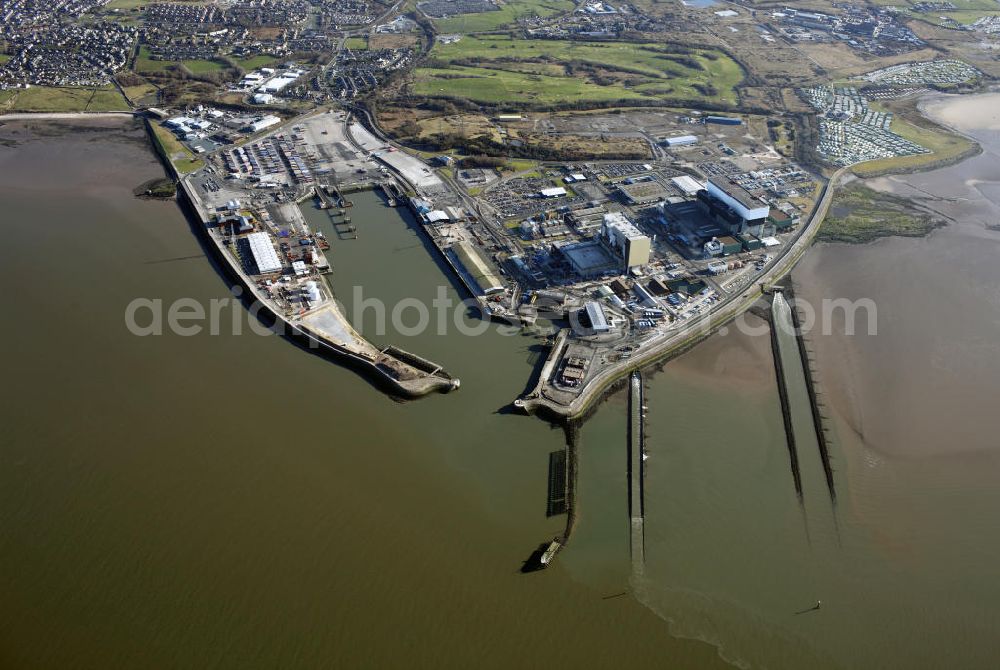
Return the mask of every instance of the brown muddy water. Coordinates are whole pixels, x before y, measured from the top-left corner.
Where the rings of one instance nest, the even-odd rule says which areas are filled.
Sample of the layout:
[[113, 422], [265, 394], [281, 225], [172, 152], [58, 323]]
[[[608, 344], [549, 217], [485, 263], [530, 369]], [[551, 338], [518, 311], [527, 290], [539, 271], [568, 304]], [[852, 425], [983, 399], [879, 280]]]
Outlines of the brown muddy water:
[[[907, 371], [909, 384], [938, 382], [893, 366], [865, 342], [810, 338], [833, 427], [838, 504], [832, 506], [807, 430], [802, 432], [803, 503], [793, 489], [768, 336], [734, 333], [716, 337], [647, 378], [649, 458], [646, 464], [646, 571], [630, 575], [624, 399], [614, 395], [583, 428], [580, 441], [579, 522], [570, 545], [548, 571], [521, 576], [517, 568], [534, 547], [561, 531], [564, 518], [545, 518], [548, 454], [566, 443], [562, 430], [500, 411], [524, 388], [541, 351], [539, 339], [489, 328], [482, 336], [388, 333], [369, 336], [431, 358], [463, 380], [459, 392], [399, 405], [354, 375], [277, 338], [243, 334], [135, 337], [124, 327], [124, 309], [135, 297], [223, 299], [227, 288], [174, 204], [135, 200], [130, 189], [162, 172], [135, 128], [72, 129], [9, 124], [0, 134], [0, 214], [6, 239], [0, 257], [7, 292], [0, 461], [0, 667], [732, 667], [785, 668], [992, 668], [998, 655], [998, 471], [990, 449], [902, 449], [889, 418], [879, 418], [887, 443], [857, 441], [841, 398], [866, 398], [865, 426], [876, 432], [874, 412], [903, 416], [867, 384]], [[439, 285], [459, 297], [408, 219], [370, 194], [355, 195], [359, 240], [333, 241], [334, 289], [350, 309], [354, 283], [365, 284], [365, 297], [434, 299]], [[795, 275], [801, 295], [838, 295], [879, 264], [880, 317], [911, 303], [880, 246], [937, 244], [954, 226], [924, 240], [893, 240], [865, 247], [821, 246], [811, 252]], [[912, 291], [964, 296], [976, 286], [972, 267], [933, 273], [931, 264]], [[948, 323], [904, 311], [912, 326], [968, 337], [983, 322]], [[911, 330], [888, 328], [878, 336], [900, 338]], [[882, 364], [885, 375], [849, 376]], [[306, 208], [306, 216], [322, 227], [324, 213]], [[968, 413], [938, 417], [958, 424]], [[799, 614], [821, 598], [822, 610]]]
[[[976, 137], [984, 146], [984, 155], [944, 170], [876, 181], [872, 186], [919, 199], [954, 221], [925, 239], [888, 239], [864, 246], [820, 245], [812, 249], [793, 273], [797, 296], [822, 311], [822, 299], [873, 299], [877, 306], [877, 334], [869, 337], [862, 317], [855, 337], [844, 337], [844, 318], [812, 330], [807, 341], [830, 434], [837, 502], [832, 504], [803, 408], [801, 365], [789, 384], [804, 490], [802, 504], [795, 497], [768, 338], [735, 333], [714, 338], [647, 379], [650, 442], [646, 473], [646, 571], [633, 585], [637, 598], [667, 620], [674, 635], [712, 641], [735, 666], [762, 668], [994, 668], [1000, 655], [1000, 448], [996, 403], [1000, 390], [1000, 232], [989, 230], [1000, 218], [1000, 97], [932, 100], [928, 112]], [[620, 412], [608, 404], [584, 429], [584, 438], [619, 431]], [[620, 538], [617, 564], [620, 573], [627, 573], [627, 538]], [[577, 537], [585, 535], [592, 520], [584, 512]], [[783, 356], [787, 370], [796, 357]], [[820, 599], [821, 610], [807, 611]]]
[[[535, 338], [502, 336], [493, 329], [480, 337], [432, 336], [397, 343], [442, 363], [464, 381], [460, 392], [398, 405], [352, 373], [276, 338], [251, 335], [244, 309], [233, 310], [245, 334], [134, 337], [125, 327], [125, 307], [135, 298], [227, 299], [227, 288], [175, 204], [136, 200], [130, 189], [162, 172], [139, 128], [10, 125], [0, 128], [0, 219], [4, 235], [0, 258], [5, 295], [0, 470], [0, 668], [584, 667], [724, 667], [712, 646], [671, 638], [658, 618], [631, 598], [601, 599], [608, 593], [562, 566], [525, 576], [518, 569], [534, 547], [561, 531], [563, 518], [545, 518], [548, 454], [566, 443], [563, 432], [528, 418], [497, 413], [523, 390], [537, 352]], [[343, 271], [355, 257], [371, 289], [431, 299], [438, 284], [450, 286], [405, 220], [370, 194], [356, 198], [361, 238], [353, 245], [334, 241], [333, 260]]]

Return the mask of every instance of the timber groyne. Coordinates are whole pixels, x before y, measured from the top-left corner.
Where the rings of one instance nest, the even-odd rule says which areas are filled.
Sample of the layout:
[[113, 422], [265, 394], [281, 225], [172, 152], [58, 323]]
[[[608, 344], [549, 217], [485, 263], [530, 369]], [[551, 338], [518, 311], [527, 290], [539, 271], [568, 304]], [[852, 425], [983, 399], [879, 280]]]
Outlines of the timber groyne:
[[789, 281], [789, 287], [784, 290], [789, 295], [791, 316], [796, 336], [796, 340], [804, 374], [818, 447], [820, 451], [824, 472], [831, 500], [836, 503], [836, 491], [827, 433], [820, 408], [817, 391], [817, 385], [813, 373], [812, 362], [809, 357], [798, 311], [795, 306], [795, 298], [794, 289]]
[[799, 462], [787, 383], [786, 373], [782, 357], [781, 348], [778, 338], [779, 319], [776, 314], [777, 306], [772, 302], [772, 311], [770, 320], [770, 333], [774, 365], [782, 418], [792, 475], [797, 496], [801, 504], [803, 497], [803, 491], [800, 466]]

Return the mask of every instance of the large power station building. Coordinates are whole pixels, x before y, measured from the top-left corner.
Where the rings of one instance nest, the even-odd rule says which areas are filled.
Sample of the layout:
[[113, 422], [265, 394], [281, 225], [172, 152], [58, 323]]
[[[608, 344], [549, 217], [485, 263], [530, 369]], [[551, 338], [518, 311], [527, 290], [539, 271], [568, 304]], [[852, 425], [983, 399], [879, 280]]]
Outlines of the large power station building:
[[706, 190], [698, 193], [698, 198], [711, 216], [729, 232], [734, 235], [742, 235], [748, 233], [759, 236], [770, 212], [770, 206], [736, 183], [724, 178], [710, 178]]
[[620, 212], [605, 214], [601, 230], [601, 239], [622, 263], [625, 271], [648, 264], [651, 252], [651, 239], [644, 234]]

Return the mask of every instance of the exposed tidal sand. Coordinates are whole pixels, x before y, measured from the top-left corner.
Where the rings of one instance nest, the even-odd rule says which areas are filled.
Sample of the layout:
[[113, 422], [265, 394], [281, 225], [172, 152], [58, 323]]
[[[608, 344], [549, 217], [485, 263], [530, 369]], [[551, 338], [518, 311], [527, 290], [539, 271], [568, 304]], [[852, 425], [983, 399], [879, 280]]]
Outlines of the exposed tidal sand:
[[[838, 499], [831, 505], [814, 441], [805, 429], [796, 431], [805, 500], [800, 504], [794, 492], [768, 337], [738, 334], [715, 336], [647, 378], [649, 459], [646, 463], [645, 578], [634, 585], [637, 598], [670, 623], [672, 633], [717, 644], [721, 655], [740, 667], [769, 668], [937, 670], [944, 667], [991, 669], [1000, 650], [997, 605], [1000, 593], [994, 570], [1000, 558], [996, 513], [1000, 505], [997, 468], [978, 455], [904, 457], [878, 451], [845, 438], [836, 422], [831, 453]], [[604, 406], [584, 428], [584, 445], [611, 433], [606, 427], [619, 419]], [[595, 531], [586, 513], [577, 528], [581, 539]], [[821, 373], [842, 364], [821, 355]], [[627, 552], [619, 551], [619, 570], [627, 573]], [[828, 404], [822, 413], [837, 417]], [[821, 599], [822, 611], [809, 611]]]
[[962, 132], [968, 132], [990, 130], [1000, 130], [1000, 107], [996, 93], [986, 93], [982, 94], [957, 96], [953, 95], [931, 96], [922, 101], [920, 107], [924, 114], [940, 123]]
[[804, 258], [794, 275], [800, 297], [817, 306], [825, 299], [873, 299], [878, 308], [877, 335], [868, 336], [862, 320], [861, 334], [843, 338], [843, 318], [832, 321], [832, 336], [814, 332], [809, 338], [817, 350], [823, 388], [846, 425], [864, 444], [882, 453], [909, 456], [982, 452], [1000, 457], [996, 400], [1000, 392], [1000, 234], [987, 228], [1000, 222], [1000, 132], [973, 128], [972, 122], [996, 123], [995, 109], [1000, 109], [1000, 95], [936, 98], [924, 107], [937, 121], [963, 122], [959, 128], [982, 143], [985, 153], [963, 163], [933, 172], [872, 180], [871, 186], [919, 200], [953, 222], [925, 239], [885, 239], [865, 246], [819, 245]]

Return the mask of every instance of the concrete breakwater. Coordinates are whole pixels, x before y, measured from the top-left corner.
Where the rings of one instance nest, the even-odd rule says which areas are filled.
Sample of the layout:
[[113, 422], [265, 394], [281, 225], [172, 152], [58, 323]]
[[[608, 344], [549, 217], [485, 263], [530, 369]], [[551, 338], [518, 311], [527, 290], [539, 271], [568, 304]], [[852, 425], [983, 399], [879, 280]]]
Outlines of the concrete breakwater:
[[[438, 365], [397, 348], [389, 347], [379, 350], [362, 338], [355, 331], [334, 301], [310, 315], [318, 317], [315, 323], [305, 323], [303, 318], [292, 319], [281, 312], [251, 277], [246, 274], [226, 248], [221, 237], [213, 233], [211, 227], [212, 217], [204, 208], [188, 180], [181, 178], [178, 199], [195, 225], [213, 256], [229, 277], [239, 283], [246, 292], [244, 300], [258, 302], [269, 319], [281, 326], [280, 333], [310, 351], [330, 360], [347, 365], [390, 394], [402, 398], [416, 398], [437, 392], [448, 392], [458, 388], [461, 382], [447, 373]], [[332, 321], [334, 329], [346, 335], [344, 343], [336, 341], [315, 325]]]
[[543, 569], [551, 564], [558, 552], [568, 544], [575, 528], [577, 519], [576, 494], [580, 432], [578, 423], [568, 423], [563, 426], [567, 445], [563, 449], [549, 453], [549, 472], [546, 516], [566, 515], [565, 525], [562, 534], [538, 545], [524, 562], [520, 572], [528, 573]]
[[596, 411], [601, 401], [624, 388], [631, 373], [661, 365], [687, 352], [728, 324], [758, 299], [760, 293], [752, 293], [750, 297], [738, 308], [723, 314], [718, 314], [716, 318], [706, 317], [704, 321], [686, 328], [666, 342], [654, 345], [632, 356], [628, 364], [622, 363], [604, 370], [594, 379], [588, 381], [586, 386], [571, 404], [564, 406], [546, 395], [546, 386], [559, 363], [569, 338], [569, 330], [563, 329], [558, 333], [537, 382], [532, 390], [513, 401], [512, 405], [527, 414], [534, 415], [554, 423], [583, 423]]

